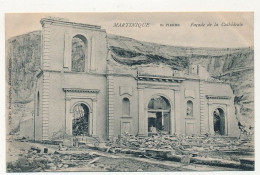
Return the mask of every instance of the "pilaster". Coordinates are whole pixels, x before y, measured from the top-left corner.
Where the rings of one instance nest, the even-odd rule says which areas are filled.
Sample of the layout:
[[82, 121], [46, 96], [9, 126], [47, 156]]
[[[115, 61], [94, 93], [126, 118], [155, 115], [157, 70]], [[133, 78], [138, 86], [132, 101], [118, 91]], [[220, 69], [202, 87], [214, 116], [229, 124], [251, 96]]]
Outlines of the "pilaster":
[[93, 134], [93, 110], [91, 111], [89, 111], [89, 129], [88, 132], [89, 130], [89, 135], [92, 136]]
[[233, 118], [231, 110], [231, 106], [232, 105], [228, 104], [227, 103], [226, 108], [225, 123], [225, 134], [228, 135], [230, 134], [230, 122], [231, 118]]
[[92, 135], [95, 136], [97, 135], [97, 129], [96, 131], [97, 125], [97, 121], [96, 123], [97, 119], [96, 116], [97, 118], [96, 113], [96, 106], [97, 100], [95, 99], [92, 100], [93, 109], [93, 113], [92, 114], [93, 118], [92, 122], [93, 120], [92, 125], [92, 131], [93, 129]]
[[50, 25], [49, 23], [45, 23], [42, 30], [42, 47], [43, 45], [42, 52], [42, 66], [43, 70], [49, 69], [50, 67], [50, 37], [51, 39], [50, 32], [51, 32]]
[[107, 83], [108, 105], [108, 133], [109, 139], [112, 139], [114, 136], [114, 105], [114, 78], [112, 74], [113, 74], [113, 70], [108, 64], [107, 71]]
[[[42, 140], [47, 140], [49, 136], [49, 92], [50, 76], [49, 72], [44, 72], [43, 75], [43, 86], [42, 105]], [[50, 23], [45, 23], [42, 30], [42, 47], [43, 45], [42, 52], [42, 69], [45, 70], [50, 68], [50, 27]]]
[[91, 58], [90, 56], [91, 62], [91, 70], [92, 72], [95, 71], [95, 65], [96, 57], [95, 59], [96, 55], [96, 42], [94, 37], [92, 37], [91, 40]]
[[204, 81], [202, 80], [200, 80], [199, 85], [200, 105], [200, 134], [205, 134], [206, 132], [205, 119], [206, 121], [205, 117], [206, 119], [205, 112], [205, 98], [204, 85]]
[[71, 65], [71, 52], [72, 48], [71, 37], [69, 34], [65, 33], [64, 36], [64, 60], [63, 67], [67, 69], [68, 70], [70, 69]]
[[[181, 109], [180, 111], [181, 106], [180, 91], [176, 90], [175, 92], [174, 90], [175, 107], [174, 106], [175, 112], [175, 124], [173, 119], [172, 121], [171, 119], [172, 130], [175, 130], [176, 134], [180, 134], [181, 132]], [[173, 128], [174, 126], [175, 128], [175, 129]]]
[[142, 88], [138, 88], [138, 135], [141, 136], [146, 136], [146, 134], [145, 130], [147, 130], [146, 125], [146, 117], [144, 109], [143, 89]]
[[213, 117], [214, 119], [213, 114], [213, 108], [211, 103], [208, 103], [208, 114], [209, 118], [208, 122], [209, 120], [208, 124], [209, 128], [208, 126], [209, 132], [212, 136], [213, 135], [216, 134], [214, 132], [214, 128]]
[[72, 116], [70, 112], [70, 102], [71, 98], [65, 97], [65, 106], [66, 112], [65, 121], [66, 135], [71, 135], [72, 131]]
[[[170, 134], [173, 135], [176, 133], [176, 117], [174, 113], [175, 109], [174, 111], [174, 106], [171, 106], [170, 117]], [[175, 99], [174, 97], [173, 99]]]
[[50, 99], [49, 92], [50, 76], [49, 72], [45, 72], [43, 75], [43, 87], [42, 104], [42, 138], [43, 140], [47, 140], [49, 135], [49, 97]]

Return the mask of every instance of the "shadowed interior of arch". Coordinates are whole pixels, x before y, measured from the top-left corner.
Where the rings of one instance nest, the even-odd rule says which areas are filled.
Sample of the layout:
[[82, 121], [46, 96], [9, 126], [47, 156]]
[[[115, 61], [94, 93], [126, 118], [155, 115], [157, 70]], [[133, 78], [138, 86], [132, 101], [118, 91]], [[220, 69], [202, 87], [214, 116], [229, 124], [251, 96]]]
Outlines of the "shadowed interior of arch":
[[169, 101], [164, 97], [162, 96], [158, 96], [158, 95], [151, 98], [148, 104], [148, 132], [150, 133], [154, 133], [161, 132], [170, 133], [170, 109], [171, 109]]
[[225, 135], [225, 120], [224, 111], [220, 108], [218, 108], [214, 110], [213, 115], [214, 129], [215, 135]]
[[81, 103], [76, 105], [75, 104], [73, 111], [72, 131], [72, 132], [74, 136], [88, 136], [89, 134], [89, 110], [87, 106], [85, 104]]

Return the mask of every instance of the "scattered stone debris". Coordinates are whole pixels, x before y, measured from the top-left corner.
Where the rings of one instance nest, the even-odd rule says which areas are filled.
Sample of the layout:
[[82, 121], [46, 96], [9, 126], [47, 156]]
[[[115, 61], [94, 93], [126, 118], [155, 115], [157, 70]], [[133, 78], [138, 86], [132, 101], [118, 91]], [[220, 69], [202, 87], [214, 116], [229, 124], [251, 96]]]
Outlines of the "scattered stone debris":
[[68, 148], [60, 143], [59, 145], [59, 149], [60, 151], [64, 151], [68, 150]]
[[182, 163], [186, 165], [190, 164], [191, 156], [189, 155], [184, 155], [186, 156], [182, 156], [181, 160], [181, 164]]
[[[119, 152], [128, 154], [141, 155], [148, 157], [157, 158], [176, 161], [181, 162], [186, 165], [190, 164], [191, 160], [195, 163], [202, 163], [210, 164], [206, 159], [210, 160], [211, 159], [217, 160], [216, 163], [211, 163], [217, 166], [225, 166], [225, 161], [231, 161], [226, 164], [232, 167], [236, 167], [241, 164], [239, 162], [241, 156], [254, 156], [254, 144], [251, 138], [245, 140], [234, 138], [222, 136], [211, 136], [208, 134], [198, 136], [194, 135], [193, 136], [177, 135], [172, 136], [168, 134], [162, 133], [150, 136], [145, 138], [131, 135], [127, 133], [124, 133], [116, 138], [106, 144], [107, 148], [106, 151], [108, 152], [115, 153]], [[225, 160], [222, 162], [218, 160]]]
[[98, 157], [96, 154], [84, 153], [80, 151], [72, 154], [68, 148], [61, 144], [60, 145], [42, 144], [30, 142], [22, 142], [19, 140], [14, 140], [8, 143], [8, 149], [9, 153], [7, 159], [7, 172], [34, 172], [57, 171], [63, 171], [67, 168], [80, 167], [85, 167], [91, 161]]
[[[88, 148], [104, 152], [115, 154], [121, 153], [126, 154], [130, 154], [140, 158], [141, 157], [153, 160], [157, 159], [162, 160], [166, 160], [180, 162], [183, 166], [188, 166], [191, 164], [197, 164], [249, 170], [254, 170], [254, 142], [250, 139], [244, 140], [235, 138], [214, 136], [207, 135], [199, 136], [170, 135], [163, 133], [153, 135], [149, 137], [139, 137], [124, 133], [111, 141], [104, 143], [97, 144], [91, 143], [92, 144], [85, 143], [85, 145], [79, 144], [72, 144], [64, 142], [54, 146], [41, 144], [35, 144], [27, 142], [22, 144], [30, 145], [29, 147], [21, 149], [17, 152], [18, 158], [7, 163], [7, 172], [30, 172], [53, 171], [66, 171], [67, 168], [83, 167], [92, 170], [97, 168], [97, 164], [101, 161], [101, 157], [95, 154], [85, 153], [83, 152]], [[103, 167], [99, 164], [98, 168], [101, 168], [101, 171], [107, 171], [118, 170], [127, 167], [116, 167], [116, 165], [111, 165], [111, 167]], [[141, 171], [146, 170], [144, 167], [136, 167], [135, 171]]]
[[30, 150], [27, 154], [22, 157], [20, 157], [17, 161], [8, 163], [7, 168], [8, 172], [31, 172], [50, 171], [54, 171], [68, 168], [73, 167], [84, 166], [89, 162], [94, 161], [97, 156], [96, 155], [84, 154], [59, 154], [37, 153], [34, 151]]
[[203, 136], [198, 136], [192, 135], [194, 136], [176, 135], [174, 136], [162, 133], [160, 134], [154, 135], [145, 138], [131, 135], [127, 133], [120, 135], [116, 140], [108, 142], [105, 146], [108, 146], [110, 151], [112, 148], [137, 149], [152, 149], [169, 150], [173, 151], [176, 155], [192, 155], [192, 157], [196, 157], [199, 153], [204, 152], [208, 153], [210, 151], [235, 151], [239, 152], [240, 151], [246, 150], [249, 152], [254, 152], [254, 146], [252, 140], [240, 140], [236, 138], [212, 136], [210, 136], [207, 134]]

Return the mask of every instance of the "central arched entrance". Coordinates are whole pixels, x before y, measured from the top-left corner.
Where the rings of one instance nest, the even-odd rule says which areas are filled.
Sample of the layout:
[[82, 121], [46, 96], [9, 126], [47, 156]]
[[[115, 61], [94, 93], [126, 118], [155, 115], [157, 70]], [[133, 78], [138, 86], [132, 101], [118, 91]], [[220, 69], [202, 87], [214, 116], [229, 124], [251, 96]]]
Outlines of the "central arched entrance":
[[170, 113], [171, 107], [169, 102], [166, 98], [162, 96], [156, 95], [151, 98], [148, 104], [148, 133], [154, 133], [161, 132], [170, 133]]
[[214, 110], [213, 115], [213, 119], [214, 129], [215, 135], [225, 135], [225, 120], [224, 111], [220, 108], [218, 108]]
[[72, 128], [72, 132], [73, 136], [88, 136], [89, 134], [89, 110], [87, 106], [85, 104], [81, 103], [76, 105], [75, 105], [73, 109], [73, 113]]

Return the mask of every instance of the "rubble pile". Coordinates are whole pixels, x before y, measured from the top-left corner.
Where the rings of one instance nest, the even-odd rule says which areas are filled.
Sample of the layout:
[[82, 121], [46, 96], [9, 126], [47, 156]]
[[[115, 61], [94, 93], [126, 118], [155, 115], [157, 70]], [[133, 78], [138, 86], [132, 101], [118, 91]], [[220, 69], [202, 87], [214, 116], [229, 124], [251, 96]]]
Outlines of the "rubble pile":
[[127, 149], [134, 150], [144, 150], [146, 151], [150, 150], [171, 151], [172, 154], [177, 155], [190, 155], [193, 157], [206, 157], [221, 158], [223, 159], [239, 161], [238, 157], [242, 155], [249, 156], [253, 156], [254, 152], [254, 146], [252, 140], [241, 140], [236, 138], [232, 138], [223, 136], [215, 136], [205, 135], [199, 136], [171, 135], [162, 133], [150, 136], [145, 138], [131, 135], [127, 133], [124, 133], [114, 140], [107, 143], [107, 146], [110, 147], [109, 150]]
[[[214, 166], [248, 170], [254, 170], [254, 141], [249, 139], [245, 140], [223, 136], [200, 135], [200, 136], [171, 135], [163, 133], [159, 133], [146, 137], [133, 136], [127, 133], [121, 135], [108, 142], [97, 142], [100, 144], [95, 144], [97, 140], [83, 144], [74, 144], [74, 141], [66, 146], [67, 140], [59, 145], [43, 144], [18, 141], [15, 142], [16, 147], [9, 147], [9, 152], [11, 152], [8, 158], [7, 171], [10, 172], [30, 172], [53, 171], [64, 171], [64, 169], [83, 168], [81, 169], [92, 171], [109, 171], [121, 169], [123, 170], [128, 164], [122, 166], [118, 166], [105, 161], [108, 166], [97, 166], [98, 162], [103, 161], [102, 156], [92, 152], [85, 152], [86, 149], [92, 149], [104, 152], [115, 153], [124, 153], [118, 155], [124, 157], [124, 154], [131, 154], [131, 156], [142, 157], [150, 159], [168, 160], [171, 161], [179, 162], [183, 165], [189, 165], [190, 163], [210, 166]], [[138, 171], [138, 169], [133, 169], [133, 171]]]
[[97, 155], [84, 153], [85, 154], [59, 154], [58, 152], [50, 153], [45, 153], [34, 147], [33, 147], [29, 150], [25, 150], [23, 156], [20, 156], [17, 161], [11, 162], [8, 163], [7, 167], [7, 171], [10, 172], [32, 172], [51, 171], [62, 170], [67, 168], [84, 166], [97, 157]]

